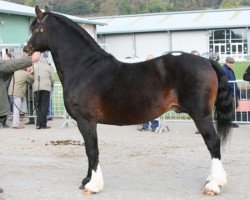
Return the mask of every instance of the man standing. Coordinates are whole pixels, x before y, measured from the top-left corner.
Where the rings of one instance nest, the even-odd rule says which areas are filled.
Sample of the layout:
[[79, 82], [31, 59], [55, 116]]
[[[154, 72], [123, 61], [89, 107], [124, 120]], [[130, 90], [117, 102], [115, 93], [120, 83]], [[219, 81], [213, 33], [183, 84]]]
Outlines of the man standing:
[[[225, 73], [228, 80], [229, 81], [235, 81], [236, 79], [235, 74], [233, 70], [233, 66], [235, 62], [234, 58], [230, 57], [227, 57], [226, 59], [226, 63], [224, 64], [223, 69]], [[235, 100], [234, 111], [237, 109], [238, 105], [238, 100], [240, 97], [239, 89], [238, 88], [237, 83], [229, 83], [230, 91], [234, 97]], [[236, 124], [233, 124], [234, 129], [235, 128], [237, 128], [240, 126]]]
[[13, 107], [13, 128], [18, 129], [24, 128], [25, 127], [20, 124], [20, 114], [23, 114], [22, 110], [24, 110], [24, 104], [26, 99], [25, 95], [26, 91], [26, 84], [32, 84], [34, 80], [33, 75], [28, 72], [26, 67], [26, 69], [22, 69], [15, 72], [12, 78], [8, 92], [9, 96], [12, 96], [14, 104]]
[[36, 123], [37, 129], [46, 129], [50, 128], [47, 124], [47, 116], [49, 108], [50, 98], [50, 92], [51, 92], [53, 88], [54, 78], [54, 72], [52, 68], [48, 63], [48, 62], [47, 58], [48, 56], [46, 52], [44, 52], [41, 57], [39, 61], [34, 65], [34, 80], [33, 89], [36, 102], [36, 107], [37, 121]]
[[31, 66], [34, 61], [35, 63], [38, 59], [39, 61], [40, 56], [39, 52], [35, 52], [33, 55], [22, 59], [10, 60], [5, 60], [7, 61], [1, 60], [0, 61], [0, 106], [0, 128], [5, 126], [6, 124], [7, 115], [10, 113], [10, 109], [7, 92], [3, 77], [4, 74], [8, 74], [20, 69], [22, 69]]

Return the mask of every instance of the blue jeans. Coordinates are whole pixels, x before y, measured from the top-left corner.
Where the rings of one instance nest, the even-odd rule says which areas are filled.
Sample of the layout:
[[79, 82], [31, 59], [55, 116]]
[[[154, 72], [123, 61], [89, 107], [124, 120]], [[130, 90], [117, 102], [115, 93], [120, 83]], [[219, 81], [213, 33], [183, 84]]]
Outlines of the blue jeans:
[[[150, 121], [151, 125], [151, 129], [156, 129], [159, 125], [159, 121], [157, 120], [152, 120]], [[149, 122], [145, 122], [147, 123], [143, 123], [142, 126], [144, 129], [148, 129], [149, 125]]]

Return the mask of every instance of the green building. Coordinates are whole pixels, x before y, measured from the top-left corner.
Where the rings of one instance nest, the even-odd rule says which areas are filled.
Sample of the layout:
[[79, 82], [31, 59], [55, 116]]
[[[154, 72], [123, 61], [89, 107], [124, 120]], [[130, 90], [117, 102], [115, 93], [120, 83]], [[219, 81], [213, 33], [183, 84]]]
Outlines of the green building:
[[[26, 41], [30, 34], [29, 27], [31, 23], [35, 17], [35, 9], [36, 8], [0, 0], [0, 47], [1, 51], [0, 52], [0, 59], [7, 48], [9, 52], [10, 52], [17, 58], [21, 56], [22, 46]], [[82, 18], [69, 15], [64, 15], [74, 21], [83, 27], [92, 37], [96, 38], [96, 25], [104, 25], [103, 23], [95, 22]]]

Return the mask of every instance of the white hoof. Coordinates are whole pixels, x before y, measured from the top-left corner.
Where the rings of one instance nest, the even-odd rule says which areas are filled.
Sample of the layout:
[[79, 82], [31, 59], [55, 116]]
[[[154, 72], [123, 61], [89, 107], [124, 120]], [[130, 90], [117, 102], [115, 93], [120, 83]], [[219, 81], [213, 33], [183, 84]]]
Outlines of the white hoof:
[[219, 186], [216, 181], [213, 181], [213, 180], [209, 182], [205, 185], [205, 194], [207, 195], [211, 195], [211, 196], [220, 194], [220, 190]]
[[84, 194], [93, 194], [98, 193], [103, 190], [104, 184], [103, 178], [100, 165], [98, 163], [97, 169], [96, 171], [92, 170], [92, 173], [90, 182], [85, 185]]

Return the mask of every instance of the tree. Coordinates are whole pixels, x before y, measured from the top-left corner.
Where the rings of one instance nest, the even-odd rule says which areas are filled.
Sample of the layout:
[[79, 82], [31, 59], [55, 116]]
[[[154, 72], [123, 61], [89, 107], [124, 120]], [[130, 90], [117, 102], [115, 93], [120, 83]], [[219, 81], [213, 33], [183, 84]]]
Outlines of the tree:
[[24, 0], [24, 4], [28, 6], [35, 6], [35, 0]]
[[145, 6], [145, 7], [144, 11], [147, 12], [151, 13], [158, 12], [162, 12], [166, 11], [166, 4], [164, 3], [160, 0], [149, 0], [149, 1]]
[[130, 3], [129, 0], [121, 0], [119, 7], [119, 14], [123, 15], [126, 14], [131, 14], [132, 12], [132, 8]]
[[102, 3], [100, 6], [100, 11], [102, 14], [109, 15], [118, 15], [119, 13], [119, 5], [117, 1], [118, 0], [106, 0], [106, 2]]
[[92, 9], [91, 6], [88, 1], [80, 0], [62, 0], [60, 1], [56, 1], [58, 2], [54, 4], [53, 9], [55, 11], [64, 13], [74, 15], [82, 15], [86, 14], [91, 13]]

